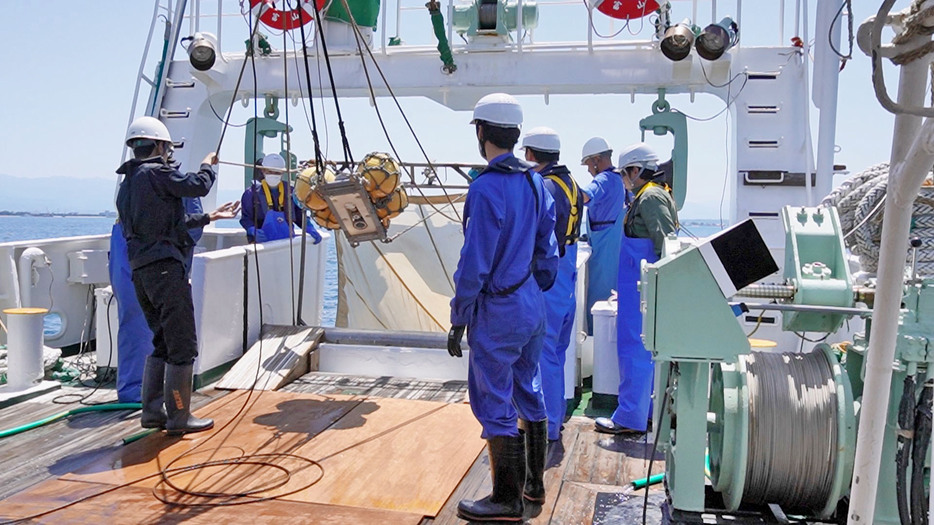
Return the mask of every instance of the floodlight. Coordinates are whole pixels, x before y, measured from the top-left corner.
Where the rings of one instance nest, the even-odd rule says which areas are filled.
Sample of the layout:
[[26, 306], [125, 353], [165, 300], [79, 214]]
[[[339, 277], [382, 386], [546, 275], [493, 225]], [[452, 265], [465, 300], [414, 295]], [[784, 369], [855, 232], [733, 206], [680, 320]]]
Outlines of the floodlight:
[[211, 69], [214, 65], [217, 58], [217, 41], [213, 34], [200, 32], [191, 37], [187, 37], [191, 40], [188, 48], [189, 60], [192, 67], [199, 71], [206, 71]]
[[668, 28], [665, 33], [660, 45], [662, 53], [669, 59], [673, 61], [679, 61], [685, 58], [689, 55], [695, 40], [695, 28], [688, 18], [683, 21]]
[[730, 17], [726, 17], [718, 23], [708, 25], [696, 39], [696, 48], [699, 55], [706, 60], [716, 60], [719, 58], [738, 41], [738, 26]]

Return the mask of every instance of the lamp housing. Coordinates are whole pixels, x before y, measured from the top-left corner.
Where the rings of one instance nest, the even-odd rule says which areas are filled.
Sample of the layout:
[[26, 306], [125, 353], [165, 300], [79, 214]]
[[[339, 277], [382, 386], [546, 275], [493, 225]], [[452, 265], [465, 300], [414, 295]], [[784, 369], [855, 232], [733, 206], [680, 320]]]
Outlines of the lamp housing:
[[719, 59], [724, 53], [738, 42], [739, 32], [738, 26], [730, 17], [726, 17], [719, 22], [708, 25], [696, 39], [695, 47], [699, 55], [703, 58], [711, 61]]
[[685, 20], [668, 28], [665, 32], [664, 36], [660, 44], [661, 51], [667, 58], [673, 61], [678, 61], [682, 60], [688, 56], [694, 44], [697, 33], [700, 29], [693, 25], [689, 19]]

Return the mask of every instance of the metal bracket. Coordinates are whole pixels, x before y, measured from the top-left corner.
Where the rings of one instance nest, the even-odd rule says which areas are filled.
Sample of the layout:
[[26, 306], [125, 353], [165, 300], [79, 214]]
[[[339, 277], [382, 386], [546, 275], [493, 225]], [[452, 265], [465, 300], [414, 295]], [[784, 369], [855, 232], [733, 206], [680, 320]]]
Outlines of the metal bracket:
[[386, 241], [387, 231], [380, 220], [362, 182], [357, 177], [352, 176], [317, 185], [318, 190], [325, 198], [332, 213], [337, 220], [351, 245], [355, 248], [361, 241], [376, 240]]
[[663, 136], [670, 132], [674, 138], [674, 145], [671, 156], [672, 168], [671, 180], [674, 199], [679, 210], [683, 207], [686, 196], [688, 141], [686, 117], [680, 112], [672, 111], [670, 105], [665, 99], [666, 90], [659, 87], [658, 98], [652, 105], [653, 115], [640, 120], [639, 125], [642, 131], [642, 137], [644, 141], [645, 131], [651, 130], [656, 136]]

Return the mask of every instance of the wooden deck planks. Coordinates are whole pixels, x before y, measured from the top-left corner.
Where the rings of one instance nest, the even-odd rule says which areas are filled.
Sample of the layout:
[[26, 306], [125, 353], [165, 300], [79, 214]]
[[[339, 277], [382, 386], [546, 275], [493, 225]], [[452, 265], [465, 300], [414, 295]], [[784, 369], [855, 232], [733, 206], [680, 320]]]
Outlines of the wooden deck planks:
[[[564, 424], [560, 446], [551, 443], [545, 473], [546, 501], [541, 507], [526, 503], [526, 522], [530, 525], [563, 525], [590, 524], [593, 518], [596, 495], [601, 492], [620, 493], [634, 479], [644, 477], [648, 454], [644, 447], [644, 439], [595, 433], [591, 418], [573, 417]], [[435, 519], [425, 519], [424, 525], [461, 525], [467, 522], [456, 517], [457, 504], [462, 499], [477, 499], [488, 495], [492, 490], [487, 453], [483, 452]], [[652, 472], [664, 472], [663, 456], [657, 453]], [[657, 501], [655, 513], [650, 508], [650, 516], [657, 515]]]
[[[313, 523], [321, 525], [355, 525], [418, 524], [422, 519], [422, 515], [391, 511], [286, 501], [274, 501], [236, 506], [190, 507], [167, 505], [154, 498], [150, 489], [129, 485], [38, 519], [31, 523], [90, 525], [105, 523], [132, 523], [212, 525], [219, 523], [243, 523], [247, 521], [253, 525], [280, 525], [284, 523]], [[45, 482], [26, 492], [4, 501], [0, 513], [0, 520], [4, 521], [33, 515], [112, 489], [111, 485], [54, 479]]]
[[[210, 460], [230, 458], [252, 454], [293, 453], [319, 433], [355, 408], [363, 400], [346, 396], [326, 398], [322, 396], [269, 392], [258, 393], [236, 392], [204, 408], [196, 415], [215, 418], [215, 428], [210, 431], [187, 435], [181, 438], [170, 437], [163, 433], [154, 434], [102, 457], [73, 473], [62, 476], [69, 480], [108, 483], [124, 483], [142, 478], [171, 463], [177, 468]], [[141, 482], [140, 486], [153, 487], [158, 481], [151, 479]], [[235, 420], [242, 409], [247, 415]], [[199, 479], [194, 474], [183, 478]], [[189, 453], [176, 461], [183, 453]], [[211, 486], [200, 486], [207, 490]]]
[[382, 508], [419, 513], [430, 516], [436, 515], [475, 461], [484, 444], [480, 437], [480, 428], [467, 406], [386, 398], [366, 400], [297, 452], [318, 460], [324, 468], [326, 477], [306, 491], [287, 498], [324, 503]]
[[305, 327], [270, 325], [263, 325], [261, 337], [249, 350], [225, 375], [216, 385], [216, 389], [232, 389], [277, 390], [286, 384], [309, 372], [311, 368], [309, 357], [323, 337], [324, 331], [321, 327]]
[[[564, 455], [555, 466], [549, 466], [545, 476], [547, 500], [538, 516], [529, 516], [529, 523], [589, 523], [598, 492], [619, 492], [632, 479], [645, 476], [648, 454], [645, 441], [593, 433], [593, 420], [575, 417], [566, 423], [563, 435]], [[6, 497], [40, 481], [75, 470], [84, 465], [100, 464], [102, 457], [110, 457], [113, 465], [114, 450], [119, 439], [138, 431], [138, 414], [106, 413], [84, 415], [72, 422], [60, 422], [4, 440], [0, 449], [0, 460], [14, 467], [13, 471], [0, 472], [0, 498]], [[462, 403], [466, 396], [466, 383], [427, 381], [399, 378], [353, 376], [312, 372], [287, 385], [278, 394], [308, 392], [332, 399], [362, 401], [362, 396], [410, 399], [427, 399], [445, 402]], [[289, 522], [287, 518], [279, 518], [276, 509], [288, 508], [291, 521], [308, 521], [295, 516], [313, 516], [314, 523], [410, 523], [406, 513], [386, 515], [369, 522], [364, 515], [310, 514], [306, 506], [321, 504], [274, 500], [270, 512], [257, 505], [231, 507], [250, 512], [250, 520], [258, 523]], [[455, 516], [457, 503], [464, 498], [473, 499], [487, 495], [491, 488], [488, 461], [483, 451], [466, 469], [466, 473], [446, 501], [442, 501], [436, 518], [424, 517], [411, 523], [465, 524]], [[305, 438], [296, 438], [307, 419], [328, 420], [328, 416], [320, 415], [314, 418], [288, 418], [294, 407], [288, 405], [276, 409], [276, 402], [268, 406], [267, 419], [250, 422], [272, 432], [289, 448], [318, 447], [315, 436], [323, 438], [328, 429], [315, 433], [304, 430]], [[33, 401], [34, 407], [18, 406], [0, 410], [0, 427], [7, 428], [59, 411], [62, 406], [49, 404], [50, 395]], [[213, 396], [224, 396], [217, 404], [222, 413], [229, 413], [243, 404], [242, 394], [206, 389], [196, 396], [196, 404], [203, 404]], [[321, 460], [328, 473], [337, 458], [353, 450], [380, 443], [379, 437], [330, 458], [328, 454], [354, 444], [326, 443], [329, 447], [306, 455]], [[444, 469], [420, 460], [413, 460], [419, 468], [415, 474], [398, 474], [396, 482], [399, 488], [424, 484], [428, 469]], [[176, 508], [161, 510], [161, 522], [176, 523], [175, 515], [201, 523], [199, 514]], [[362, 406], [356, 414], [366, 420], [366, 427], [379, 421]], [[47, 523], [83, 522], [80, 516], [62, 520], [60, 514], [53, 514]], [[242, 521], [242, 515], [210, 514], [212, 520]], [[140, 502], [155, 501], [149, 488], [138, 487]], [[248, 486], [243, 480], [257, 477], [237, 471], [239, 487]], [[467, 405], [453, 405], [464, 410], [465, 419], [475, 424]], [[660, 453], [653, 467], [654, 472], [663, 471], [664, 465]], [[291, 465], [297, 470], [307, 469], [309, 478], [318, 475], [312, 467]], [[392, 427], [380, 422], [380, 431], [375, 424], [369, 437]], [[217, 472], [211, 472], [203, 478], [215, 484], [220, 479]], [[459, 432], [439, 425], [439, 436]], [[657, 500], [650, 504], [650, 523], [657, 512]], [[334, 424], [333, 433], [353, 431]], [[96, 516], [86, 522], [99, 523], [108, 521]], [[478, 428], [465, 434], [477, 440]], [[324, 508], [346, 509], [340, 505], [320, 505]], [[130, 516], [134, 505], [129, 505], [125, 514], [109, 514]], [[146, 440], [165, 440], [165, 436], [152, 436]], [[365, 507], [363, 511], [388, 512]], [[662, 493], [656, 487], [654, 501]], [[118, 504], [113, 513], [124, 512]], [[46, 502], [40, 508], [48, 508], [52, 503]], [[228, 474], [225, 484], [233, 483]], [[5, 500], [0, 509], [7, 510]], [[61, 480], [57, 483], [79, 483]]]
[[[101, 456], [121, 447], [120, 440], [141, 430], [139, 426], [139, 411], [120, 411], [84, 413], [3, 439], [0, 443], [0, 461], [5, 466], [0, 471], [0, 499], [7, 497], [43, 480], [72, 471]], [[47, 416], [81, 406], [77, 403], [65, 404], [55, 404], [51, 401], [66, 393], [80, 393], [85, 396], [92, 390], [67, 387], [59, 391], [48, 394], [29, 402], [0, 410], [0, 427], [7, 429], [40, 419]], [[193, 395], [192, 402], [194, 406], [203, 406], [215, 397], [226, 393], [208, 389]], [[87, 402], [116, 402], [113, 391], [101, 390], [89, 398]]]
[[[266, 392], [249, 401], [248, 415], [236, 424], [222, 429], [247, 401], [246, 393], [232, 394], [206, 408], [201, 415], [215, 418], [217, 430], [173, 439], [160, 433], [112, 452], [62, 478], [66, 480], [105, 483], [123, 483], [139, 480], [138, 487], [156, 487], [161, 479], [148, 476], [170, 465], [176, 468], [214, 460], [234, 458], [251, 454], [288, 453], [318, 461], [320, 468], [290, 457], [263, 459], [287, 469], [292, 475], [285, 485], [263, 495], [281, 495], [286, 500], [403, 511], [435, 516], [475, 460], [483, 444], [479, 426], [466, 406], [420, 401]], [[251, 465], [230, 468], [215, 467], [177, 475], [173, 480], [176, 485], [200, 491], [241, 492], [263, 487], [281, 473], [267, 466]], [[307, 484], [313, 485], [294, 494], [282, 495], [300, 489]], [[444, 468], [424, 468], [444, 464]]]

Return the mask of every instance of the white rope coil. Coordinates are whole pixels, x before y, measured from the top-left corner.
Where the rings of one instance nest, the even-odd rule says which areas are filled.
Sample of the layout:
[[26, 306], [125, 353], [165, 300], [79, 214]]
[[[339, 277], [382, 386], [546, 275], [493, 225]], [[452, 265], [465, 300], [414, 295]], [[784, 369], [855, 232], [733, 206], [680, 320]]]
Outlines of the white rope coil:
[[823, 508], [830, 496], [837, 460], [838, 406], [833, 371], [827, 355], [820, 350], [805, 354], [789, 353], [754, 352], [744, 357], [748, 369], [749, 415], [748, 454], [745, 484], [742, 501], [751, 504], [777, 503], [786, 511], [813, 511]]
[[[871, 167], [855, 175], [837, 188], [822, 201], [822, 205], [837, 207], [847, 246], [852, 253], [858, 256], [864, 271], [875, 273], [878, 268], [885, 195], [887, 190], [889, 168], [888, 164], [883, 163]], [[915, 201], [912, 216], [911, 237], [919, 237], [922, 241], [922, 245], [917, 252], [917, 274], [927, 276], [934, 275], [934, 188], [929, 177]], [[906, 253], [906, 263], [910, 261], [910, 253]]]

